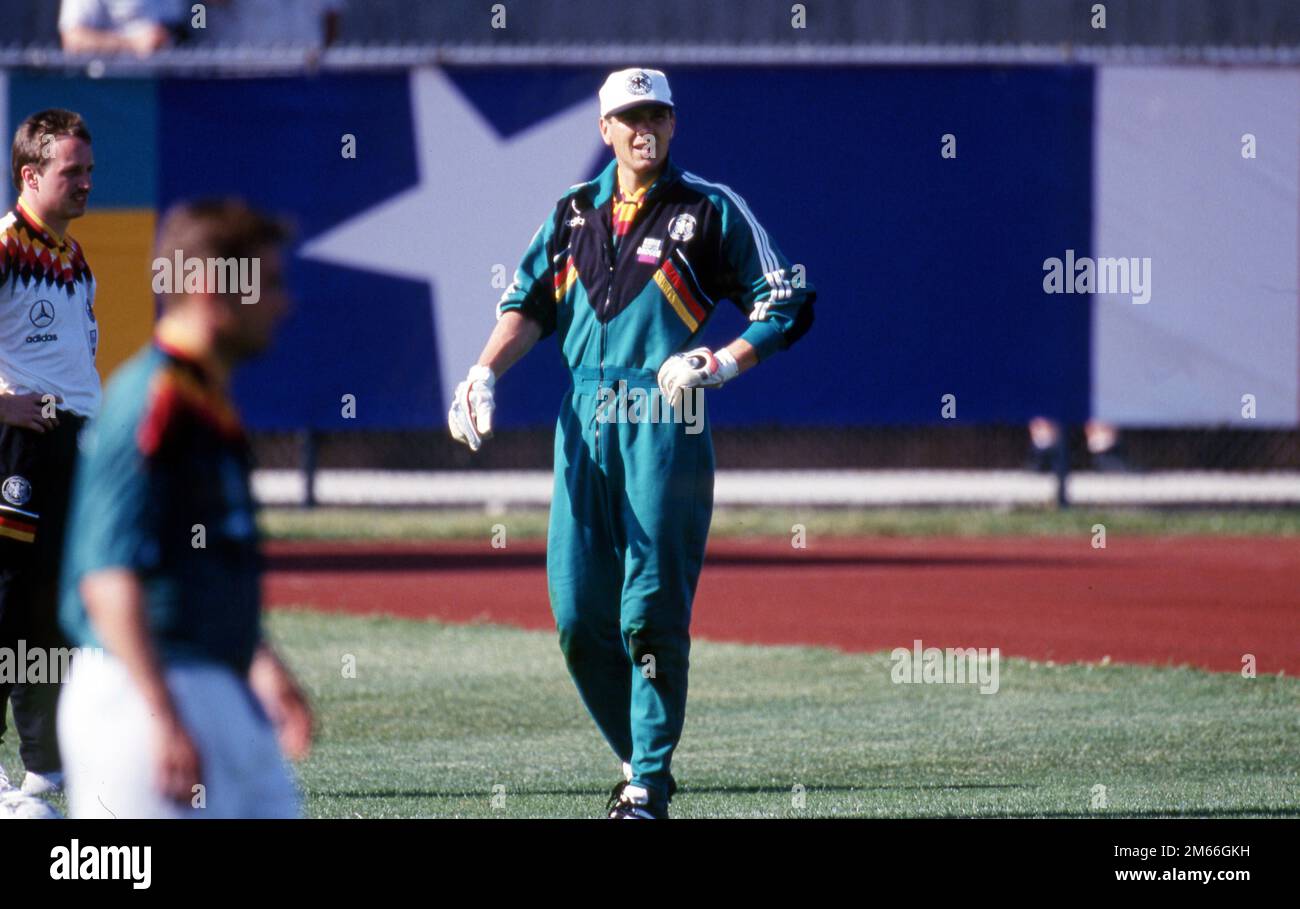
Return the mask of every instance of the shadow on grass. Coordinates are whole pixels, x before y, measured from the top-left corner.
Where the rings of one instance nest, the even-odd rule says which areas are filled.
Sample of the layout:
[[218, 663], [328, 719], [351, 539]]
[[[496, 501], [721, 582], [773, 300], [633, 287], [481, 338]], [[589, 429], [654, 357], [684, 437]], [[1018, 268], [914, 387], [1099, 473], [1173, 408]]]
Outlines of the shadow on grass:
[[[318, 791], [311, 794], [317, 797], [371, 799], [400, 798], [459, 799], [468, 798], [489, 798], [493, 794], [488, 790], [451, 792], [439, 790], [394, 790], [364, 791]], [[913, 791], [936, 790], [984, 790], [1037, 788], [1028, 784], [920, 784], [916, 785], [836, 786], [805, 786], [808, 793], [848, 793], [878, 790]], [[679, 788], [676, 798], [698, 795], [790, 795], [792, 788], [779, 786], [733, 786], [697, 787], [684, 785]], [[601, 788], [535, 789], [511, 789], [507, 787], [507, 794], [511, 796], [561, 796], [588, 797], [601, 794]]]

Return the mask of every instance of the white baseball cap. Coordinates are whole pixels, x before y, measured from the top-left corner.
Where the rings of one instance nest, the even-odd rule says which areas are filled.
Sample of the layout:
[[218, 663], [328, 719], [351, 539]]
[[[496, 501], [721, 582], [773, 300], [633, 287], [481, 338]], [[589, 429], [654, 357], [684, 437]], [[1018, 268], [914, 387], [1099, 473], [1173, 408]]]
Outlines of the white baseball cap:
[[599, 92], [600, 116], [604, 117], [645, 103], [655, 103], [673, 107], [668, 81], [662, 71], [650, 69], [632, 68], [618, 71], [609, 75]]

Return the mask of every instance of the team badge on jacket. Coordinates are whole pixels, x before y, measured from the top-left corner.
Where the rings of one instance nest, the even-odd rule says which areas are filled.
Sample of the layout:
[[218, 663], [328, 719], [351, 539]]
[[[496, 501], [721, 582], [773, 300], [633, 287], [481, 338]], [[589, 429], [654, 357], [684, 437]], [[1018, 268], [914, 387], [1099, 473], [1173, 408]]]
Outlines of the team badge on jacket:
[[655, 238], [645, 238], [637, 250], [637, 256], [638, 262], [645, 263], [654, 264], [658, 262], [662, 249], [662, 240]]
[[6, 479], [0, 489], [0, 493], [7, 502], [15, 506], [21, 506], [27, 504], [31, 497], [32, 489], [30, 482], [22, 476], [14, 475]]
[[680, 214], [670, 223], [669, 234], [672, 239], [681, 242], [689, 241], [694, 235], [697, 222], [692, 214]]

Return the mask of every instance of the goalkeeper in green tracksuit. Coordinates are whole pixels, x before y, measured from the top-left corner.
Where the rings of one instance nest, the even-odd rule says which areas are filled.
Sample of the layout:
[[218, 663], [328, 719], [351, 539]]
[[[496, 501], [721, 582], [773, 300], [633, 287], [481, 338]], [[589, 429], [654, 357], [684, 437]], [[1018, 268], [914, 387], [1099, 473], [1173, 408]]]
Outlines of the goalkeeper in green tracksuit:
[[[667, 80], [658, 70], [633, 69], [612, 73], [600, 91], [600, 133], [615, 157], [597, 179], [565, 192], [536, 233], [498, 307], [498, 323], [468, 378], [457, 387], [448, 418], [452, 434], [475, 451], [492, 432], [494, 382], [541, 338], [556, 332], [574, 384], [561, 403], [555, 438], [555, 482], [548, 535], [548, 585], [562, 650], [580, 696], [623, 765], [624, 779], [615, 789], [606, 811], [618, 818], [665, 818], [675, 786], [670, 763], [683, 727], [687, 689], [690, 614], [712, 514], [714, 458], [704, 405], [704, 389], [719, 386], [797, 340], [811, 326], [814, 295], [734, 191], [679, 169], [668, 154], [676, 122]], [[726, 298], [741, 308], [751, 323], [739, 338], [717, 352], [695, 345], [717, 302]]]

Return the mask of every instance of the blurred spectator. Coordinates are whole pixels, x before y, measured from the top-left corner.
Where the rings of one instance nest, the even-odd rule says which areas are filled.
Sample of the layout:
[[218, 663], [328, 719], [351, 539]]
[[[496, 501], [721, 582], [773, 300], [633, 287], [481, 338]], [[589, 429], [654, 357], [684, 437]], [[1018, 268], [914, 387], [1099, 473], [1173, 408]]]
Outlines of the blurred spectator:
[[76, 53], [134, 53], [143, 57], [170, 46], [183, 39], [183, 27], [189, 6], [184, 0], [62, 0], [59, 19], [59, 30], [64, 50]]
[[1060, 439], [1060, 430], [1056, 422], [1043, 417], [1035, 417], [1029, 422], [1030, 448], [1030, 458], [1026, 467], [1037, 472], [1049, 472], [1053, 470], [1054, 451]]
[[1119, 429], [1112, 424], [1093, 419], [1085, 423], [1085, 433], [1093, 469], [1104, 472], [1127, 472], [1132, 469], [1125, 456], [1124, 448]]
[[[1085, 424], [1085, 435], [1092, 468], [1104, 472], [1126, 472], [1132, 469], [1125, 458], [1119, 430], [1116, 426], [1100, 420], [1092, 419]], [[1061, 441], [1062, 429], [1058, 423], [1045, 417], [1034, 417], [1029, 424], [1031, 450], [1028, 468], [1040, 472], [1052, 472], [1055, 468], [1054, 460], [1056, 448]]]
[[270, 46], [317, 49], [330, 46], [338, 38], [340, 13], [344, 6], [344, 0], [209, 0], [206, 29], [196, 33], [197, 39], [208, 45], [265, 47]]

